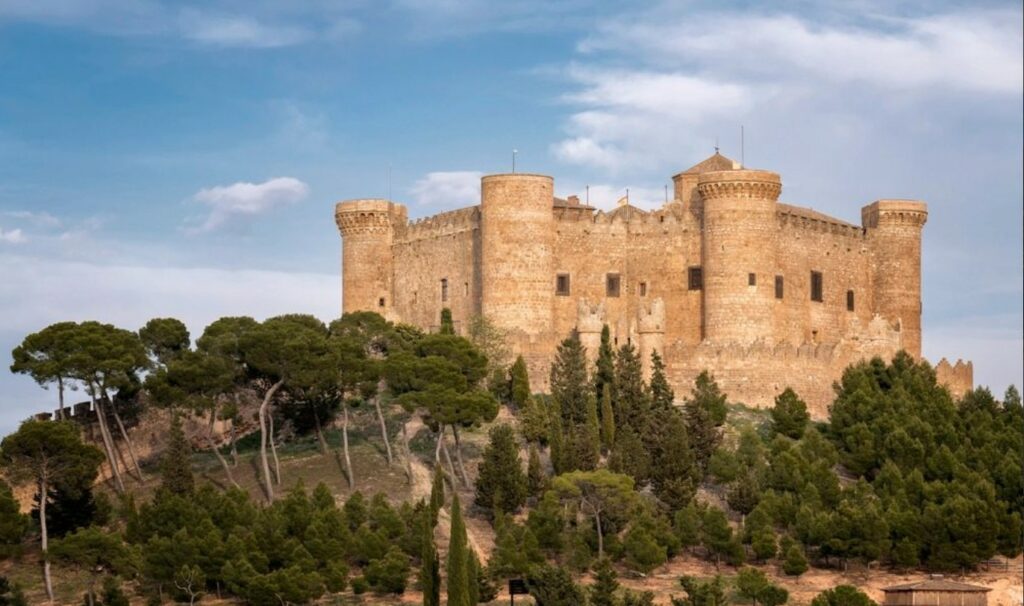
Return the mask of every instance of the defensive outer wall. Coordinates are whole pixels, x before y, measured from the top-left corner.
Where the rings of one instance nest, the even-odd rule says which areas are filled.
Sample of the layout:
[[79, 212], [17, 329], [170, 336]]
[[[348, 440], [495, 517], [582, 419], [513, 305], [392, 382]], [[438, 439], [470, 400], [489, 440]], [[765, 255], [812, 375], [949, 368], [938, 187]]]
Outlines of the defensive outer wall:
[[[555, 198], [551, 176], [518, 173], [483, 176], [480, 205], [409, 221], [404, 205], [377, 198], [338, 202], [334, 215], [343, 240], [342, 311], [368, 310], [430, 330], [437, 329], [441, 308], [450, 308], [460, 333], [472, 317], [482, 315], [507, 333], [513, 350], [527, 360], [535, 390], [545, 390], [556, 344], [577, 330], [590, 356], [595, 356], [602, 326], [608, 324], [615, 344], [633, 343], [640, 351], [647, 367], [653, 350], [662, 354], [678, 398], [686, 395], [699, 371], [710, 369], [732, 400], [764, 408], [788, 385], [805, 399], [816, 417], [824, 417], [833, 396], [833, 384], [849, 364], [878, 355], [889, 360], [900, 349], [921, 357], [921, 234], [928, 215], [926, 203], [909, 200], [878, 200], [862, 208], [860, 226], [778, 201], [783, 186], [778, 173], [743, 168], [718, 153], [674, 178], [674, 197], [659, 210], [645, 211], [624, 202], [608, 213], [579, 202], [578, 197]], [[972, 363], [942, 361], [934, 367], [939, 378], [956, 396], [974, 386]]]

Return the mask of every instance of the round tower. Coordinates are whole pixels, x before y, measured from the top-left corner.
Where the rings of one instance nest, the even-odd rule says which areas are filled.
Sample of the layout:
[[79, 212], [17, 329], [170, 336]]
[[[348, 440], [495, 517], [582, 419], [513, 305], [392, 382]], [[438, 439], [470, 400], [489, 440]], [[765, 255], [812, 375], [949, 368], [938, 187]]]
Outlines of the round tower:
[[898, 322], [901, 328], [901, 344], [903, 349], [916, 358], [921, 356], [921, 243], [922, 229], [927, 219], [927, 206], [924, 202], [909, 200], [880, 200], [862, 208], [862, 224], [865, 229], [874, 260], [874, 311], [891, 322]]
[[513, 347], [530, 362], [532, 344], [542, 345], [540, 337], [551, 332], [554, 290], [553, 255], [554, 226], [553, 203], [553, 179], [548, 176], [516, 173], [483, 176], [481, 184], [481, 258], [481, 313], [497, 326], [508, 331]]
[[776, 172], [740, 169], [706, 172], [700, 175], [697, 188], [703, 205], [702, 273], [704, 308], [704, 339], [713, 342], [737, 342], [746, 344], [771, 335], [774, 288], [774, 248], [776, 233], [776, 203], [781, 190], [781, 180]]
[[404, 206], [381, 199], [358, 199], [339, 202], [335, 208], [335, 219], [342, 238], [342, 313], [358, 311], [374, 311], [392, 320], [394, 306], [392, 246], [396, 227], [404, 226], [406, 214]]

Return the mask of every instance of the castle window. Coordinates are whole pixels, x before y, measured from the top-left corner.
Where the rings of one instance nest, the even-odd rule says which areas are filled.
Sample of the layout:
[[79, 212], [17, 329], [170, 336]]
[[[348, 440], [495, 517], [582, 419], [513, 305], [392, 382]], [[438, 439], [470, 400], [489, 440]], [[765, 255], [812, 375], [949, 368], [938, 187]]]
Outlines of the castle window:
[[757, 281], [756, 278], [756, 274], [754, 273], [748, 273], [748, 286], [756, 286]]
[[823, 301], [823, 280], [822, 273], [817, 271], [811, 271], [810, 284], [810, 297], [812, 301], [821, 302]]
[[701, 290], [703, 286], [702, 275], [702, 268], [699, 266], [693, 266], [688, 268], [688, 289], [692, 291]]
[[378, 301], [378, 305], [380, 308], [384, 308], [386, 303], [385, 298], [381, 297]]
[[774, 284], [775, 286], [775, 299], [783, 299], [784, 295], [784, 280], [783, 276], [776, 275]]
[[464, 295], [467, 296], [469, 295], [469, 282], [465, 282], [464, 285]]
[[562, 273], [556, 275], [556, 295], [561, 296], [569, 296], [571, 291], [570, 275], [566, 273]]
[[645, 282], [640, 282], [638, 285], [638, 295], [641, 297], [645, 297], [647, 294], [647, 283]]
[[620, 275], [616, 273], [610, 273], [606, 275], [606, 297], [620, 297]]
[[855, 304], [854, 291], [849, 289], [846, 293], [846, 302], [847, 310], [851, 312], [855, 310]]
[[448, 279], [444, 277], [441, 281], [441, 302], [447, 302], [449, 297], [448, 284]]

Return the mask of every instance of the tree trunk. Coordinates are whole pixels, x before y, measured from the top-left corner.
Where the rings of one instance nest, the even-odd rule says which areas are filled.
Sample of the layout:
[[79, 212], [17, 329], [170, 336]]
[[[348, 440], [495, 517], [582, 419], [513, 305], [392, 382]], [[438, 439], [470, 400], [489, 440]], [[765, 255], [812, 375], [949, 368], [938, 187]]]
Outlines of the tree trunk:
[[328, 451], [328, 446], [325, 440], [319, 415], [314, 407], [313, 413], [315, 424], [315, 428], [321, 453], [326, 455]]
[[603, 534], [600, 513], [595, 511], [595, 517], [597, 532], [599, 554], [598, 557], [599, 560], [603, 558]]
[[111, 409], [120, 432], [127, 446], [132, 463], [136, 471], [136, 478], [140, 483], [144, 483], [145, 479], [137, 458], [132, 440], [128, 434], [117, 410], [115, 406], [104, 388], [102, 394], [106, 401], [110, 403]]
[[50, 563], [48, 557], [48, 531], [46, 513], [47, 496], [48, 486], [45, 474], [39, 481], [39, 489], [40, 493], [39, 504], [39, 516], [41, 536], [41, 555], [43, 562], [44, 583], [49, 601], [52, 603], [54, 598], [50, 568]]
[[277, 485], [281, 485], [281, 477], [279, 459], [276, 450], [276, 445], [274, 423], [274, 416], [271, 410], [268, 416], [270, 446], [272, 455], [274, 462], [274, 472], [276, 483]]
[[389, 467], [393, 461], [393, 456], [388, 435], [386, 423], [380, 404], [380, 397], [376, 396], [374, 399], [374, 404], [381, 429], [382, 435], [386, 449], [388, 463]]
[[106, 424], [106, 418], [99, 400], [95, 398], [95, 389], [90, 387], [90, 396], [97, 419], [100, 430], [101, 437], [111, 469], [112, 476], [114, 480], [116, 489], [119, 494], [124, 494], [125, 490], [124, 486], [117, 463], [113, 447], [113, 441]]
[[237, 468], [239, 464], [239, 460], [237, 448], [237, 436], [236, 419], [239, 413], [239, 398], [236, 392], [233, 396], [235, 404], [235, 415], [230, 420], [230, 430], [231, 452], [233, 467]]
[[411, 486], [413, 480], [412, 463], [412, 456], [407, 429], [406, 423], [402, 422], [402, 431], [405, 462], [405, 470], [408, 482]]
[[342, 403], [343, 417], [343, 421], [342, 425], [343, 433], [343, 452], [345, 460], [347, 473], [347, 478], [350, 488], [355, 488], [355, 483], [349, 450], [348, 432], [349, 416], [349, 412], [347, 404]]
[[441, 425], [438, 432], [435, 449], [435, 465], [439, 465], [441, 462], [441, 452], [443, 437], [444, 430], [444, 426]]
[[63, 377], [58, 377], [59, 408], [58, 416], [59, 420], [66, 420], [64, 398], [64, 386]]
[[283, 384], [283, 380], [280, 380], [268, 390], [263, 399], [259, 409], [260, 435], [260, 454], [263, 476], [265, 492], [269, 503], [273, 502], [274, 496], [269, 464], [267, 456], [267, 409], [271, 400], [276, 392]]
[[221, 464], [230, 483], [236, 488], [241, 488], [233, 476], [231, 469], [226, 460], [221, 453], [215, 440], [214, 433], [214, 428], [216, 416], [215, 408], [210, 410], [210, 419], [208, 429], [210, 446], [212, 450]]
[[442, 425], [441, 444], [441, 448], [449, 467], [451, 475], [452, 487], [453, 491], [457, 488], [456, 483], [458, 479], [458, 476], [454, 467], [450, 453], [443, 439], [444, 435]]
[[455, 441], [455, 451], [456, 459], [463, 483], [467, 487], [470, 485], [461, 454], [461, 444], [458, 430], [456, 425], [454, 423], [451, 427]]

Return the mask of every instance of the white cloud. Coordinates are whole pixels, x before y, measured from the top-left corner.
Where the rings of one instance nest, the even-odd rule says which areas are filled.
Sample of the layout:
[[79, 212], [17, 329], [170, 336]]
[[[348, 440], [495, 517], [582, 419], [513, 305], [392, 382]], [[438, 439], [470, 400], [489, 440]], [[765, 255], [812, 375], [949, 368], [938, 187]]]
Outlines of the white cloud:
[[49, 228], [59, 227], [62, 223], [61, 220], [49, 213], [45, 212], [23, 211], [6, 211], [0, 212], [1, 215], [42, 227]]
[[315, 33], [305, 28], [295, 25], [264, 23], [249, 15], [212, 14], [189, 9], [181, 11], [179, 24], [182, 33], [185, 38], [205, 44], [227, 47], [271, 48], [289, 46], [303, 42], [313, 37]]
[[[0, 254], [3, 278], [0, 282], [0, 350], [9, 351], [27, 334], [58, 321], [99, 320], [135, 331], [152, 317], [175, 317], [184, 321], [195, 338], [207, 324], [222, 316], [250, 315], [258, 320], [285, 313], [309, 313], [327, 321], [340, 315], [339, 275], [332, 274], [255, 270], [230, 270], [199, 267], [170, 267], [135, 265], [106, 265], [76, 261], [65, 261], [10, 254]], [[40, 389], [28, 378], [11, 375], [4, 364], [0, 369], [0, 435], [12, 429], [18, 421], [35, 412], [56, 408], [56, 396]]]
[[415, 182], [410, 189], [410, 194], [416, 204], [438, 208], [450, 208], [474, 205], [480, 203], [480, 181], [482, 173], [474, 171], [452, 171], [450, 172], [431, 172]]
[[4, 230], [3, 228], [0, 228], [0, 243], [15, 244], [19, 244], [24, 243], [27, 239], [21, 229]]
[[206, 232], [214, 230], [239, 217], [249, 217], [265, 213], [276, 207], [295, 203], [308, 196], [309, 188], [303, 181], [290, 177], [277, 177], [261, 183], [239, 182], [226, 186], [217, 186], [200, 190], [191, 199], [212, 208], [200, 226], [191, 228], [191, 232]]

